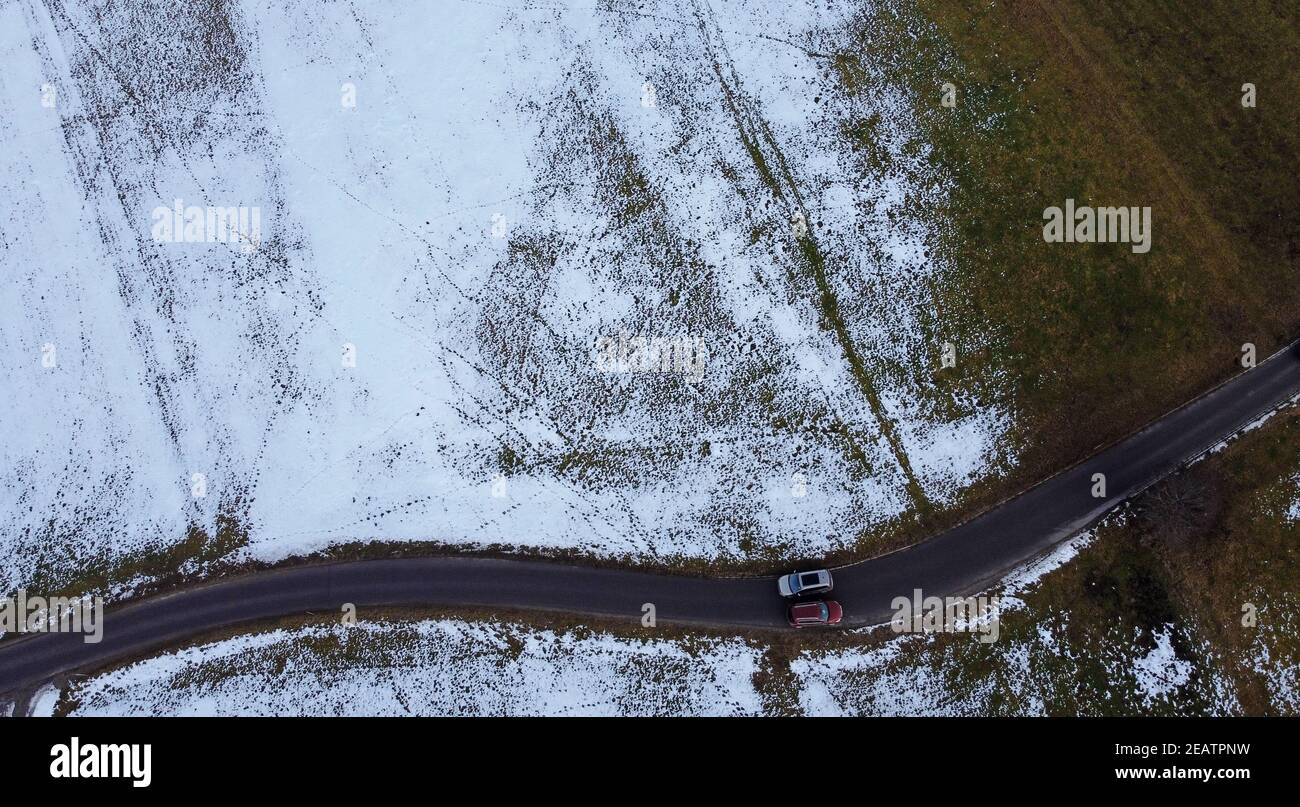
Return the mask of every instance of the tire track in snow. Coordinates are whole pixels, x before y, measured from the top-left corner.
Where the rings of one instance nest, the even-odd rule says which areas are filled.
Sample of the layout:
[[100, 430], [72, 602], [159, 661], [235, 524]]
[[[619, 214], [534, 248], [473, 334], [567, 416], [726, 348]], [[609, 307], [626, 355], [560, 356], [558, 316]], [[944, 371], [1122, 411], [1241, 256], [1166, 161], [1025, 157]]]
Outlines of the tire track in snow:
[[[793, 173], [770, 128], [762, 117], [744, 97], [740, 79], [725, 43], [724, 32], [707, 0], [693, 0], [703, 46], [717, 76], [728, 110], [735, 120], [739, 136], [763, 182], [791, 214], [797, 213], [807, 219], [803, 197]], [[915, 507], [915, 515], [927, 516], [933, 509], [911, 465], [905, 448], [839, 312], [838, 300], [827, 276], [824, 256], [817, 244], [809, 223], [804, 234], [797, 237], [797, 242], [817, 287], [819, 310], [831, 324], [846, 360], [896, 461], [905, 477], [905, 488]], [[870, 467], [865, 454], [849, 432], [843, 434], [853, 455], [865, 469]], [[778, 169], [773, 170], [768, 154], [772, 157]]]

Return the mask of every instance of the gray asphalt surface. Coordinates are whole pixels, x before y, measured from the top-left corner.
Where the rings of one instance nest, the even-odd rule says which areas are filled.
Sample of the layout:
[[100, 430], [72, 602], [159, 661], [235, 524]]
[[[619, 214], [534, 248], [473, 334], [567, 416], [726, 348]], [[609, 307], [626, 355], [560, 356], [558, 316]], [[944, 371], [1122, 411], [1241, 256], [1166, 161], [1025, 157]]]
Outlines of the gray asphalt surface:
[[[80, 634], [34, 634], [0, 641], [0, 693], [25, 691], [60, 674], [84, 671], [219, 628], [305, 612], [339, 614], [343, 602], [363, 607], [414, 605], [471, 606], [548, 610], [640, 620], [644, 603], [653, 603], [660, 621], [752, 627], [784, 627], [784, 608], [772, 578], [710, 579], [584, 567], [539, 561], [443, 557], [343, 562], [298, 566], [216, 581], [106, 611], [102, 643], [84, 643]], [[1300, 392], [1300, 346], [1299, 342], [1134, 435], [954, 529], [909, 548], [837, 569], [833, 597], [843, 605], [845, 625], [877, 624], [889, 620], [893, 598], [921, 589], [926, 597], [973, 594], [1095, 522], [1108, 511]], [[1107, 497], [1092, 497], [1093, 473], [1106, 474]]]

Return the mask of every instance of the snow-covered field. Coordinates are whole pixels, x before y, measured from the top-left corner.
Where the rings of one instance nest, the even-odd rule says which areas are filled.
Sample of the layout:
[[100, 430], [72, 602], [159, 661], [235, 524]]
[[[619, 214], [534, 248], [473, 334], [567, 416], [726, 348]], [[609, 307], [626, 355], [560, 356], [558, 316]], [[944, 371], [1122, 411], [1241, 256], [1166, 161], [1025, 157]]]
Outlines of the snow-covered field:
[[[1157, 636], [1155, 647], [1146, 651], [1136, 637], [1116, 633], [1100, 643], [1072, 644], [1067, 618], [1045, 620], [1029, 637], [998, 643], [983, 656], [932, 637], [907, 637], [868, 649], [804, 654], [790, 665], [799, 686], [799, 706], [805, 714], [826, 715], [955, 716], [1086, 714], [1237, 714], [1241, 711], [1225, 678], [1216, 671], [1193, 678], [1191, 662], [1174, 656], [1169, 627]], [[1110, 684], [1104, 692], [1090, 691], [1078, 685], [1075, 676], [1095, 661], [1105, 669]]]
[[642, 641], [589, 632], [582, 635], [508, 625], [439, 620], [397, 624], [384, 623], [282, 630], [236, 638], [156, 658], [91, 680], [82, 690], [77, 714], [276, 715], [677, 715], [716, 716], [759, 714], [763, 708], [752, 682], [759, 654], [742, 640]]
[[[430, 2], [38, 3], [25, 0], [0, 6], [3, 120], [0, 124], [0, 382], [10, 415], [0, 423], [0, 588], [73, 578], [89, 565], [110, 571], [189, 539], [212, 555], [273, 560], [340, 542], [384, 540], [562, 549], [648, 560], [811, 554], [844, 547], [902, 512], [937, 503], [1007, 464], [1010, 415], [936, 392], [941, 327], [925, 290], [944, 279], [908, 209], [939, 200], [903, 93], [880, 80], [846, 92], [828, 59], [849, 26], [870, 26], [871, 5], [679, 0], [633, 5]], [[702, 371], [610, 372], [604, 351], [625, 335], [705, 348]], [[231, 243], [212, 242], [213, 226], [159, 228], [175, 206], [241, 209]], [[864, 120], [892, 159], [874, 168], [844, 129]]]
[[[592, 631], [560, 632], [513, 624], [432, 620], [412, 623], [359, 623], [354, 626], [317, 626], [242, 636], [157, 657], [85, 681], [77, 687], [74, 715], [744, 715], [778, 713], [770, 704], [793, 701], [805, 715], [1041, 715], [1051, 713], [1045, 701], [1071, 682], [1057, 679], [1059, 655], [1076, 658], [1081, 648], [1070, 646], [1065, 620], [1044, 624], [1030, 640], [996, 643], [980, 664], [929, 637], [900, 637], [872, 647], [804, 651], [790, 663], [790, 675], [755, 679], [767, 662], [763, 645], [740, 639], [687, 639], [631, 638]], [[1087, 651], [1100, 657], [1114, 681], [1111, 691], [1091, 704], [1094, 710], [1180, 710], [1190, 688], [1208, 689], [1218, 711], [1233, 713], [1238, 710], [1221, 679], [1190, 680], [1191, 663], [1174, 657], [1168, 629], [1146, 653], [1130, 637], [1118, 636]], [[762, 692], [762, 687], [784, 687], [791, 681], [795, 692]]]

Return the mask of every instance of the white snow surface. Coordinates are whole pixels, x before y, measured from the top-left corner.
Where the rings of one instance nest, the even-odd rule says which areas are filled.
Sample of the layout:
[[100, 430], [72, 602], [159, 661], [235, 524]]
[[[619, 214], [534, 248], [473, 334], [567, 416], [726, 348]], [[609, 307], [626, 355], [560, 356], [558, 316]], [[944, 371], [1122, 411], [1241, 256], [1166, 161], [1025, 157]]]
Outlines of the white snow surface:
[[1292, 523], [1300, 521], [1300, 475], [1291, 480], [1295, 491], [1295, 497], [1289, 505], [1285, 514], [1285, 520]]
[[[906, 95], [882, 82], [861, 97], [843, 94], [821, 58], [873, 5], [671, 0], [631, 7], [578, 4], [230, 2], [218, 16], [205, 6], [138, 0], [121, 5], [10, 3], [0, 8], [4, 119], [0, 124], [0, 373], [10, 416], [0, 421], [0, 525], [0, 589], [117, 564], [200, 534], [238, 537], [236, 558], [275, 560], [342, 542], [431, 540], [453, 545], [572, 549], [599, 556], [744, 558], [765, 548], [802, 556], [837, 549], [910, 507], [904, 459], [927, 497], [941, 505], [1001, 462], [1010, 415], [959, 400], [955, 421], [938, 417], [924, 394], [938, 356], [914, 317], [936, 273], [924, 232], [902, 209], [943, 192], [903, 171], [863, 172], [841, 125], [875, 113], [882, 145], [902, 167], [918, 167]], [[741, 132], [788, 165], [853, 344], [873, 375], [881, 406], [874, 411], [833, 330], [820, 326], [816, 289], [799, 264], [788, 211], [765, 188]], [[703, 337], [710, 350], [703, 377], [600, 372], [592, 345], [619, 334]], [[152, 210], [182, 204], [259, 210], [257, 246], [155, 241]], [[883, 438], [882, 418], [897, 425], [898, 448]], [[806, 496], [790, 495], [796, 473], [806, 479]], [[858, 456], [831, 424], [851, 431]]]
[[[454, 620], [432, 620], [402, 625], [363, 622], [351, 627], [314, 627], [242, 636], [157, 657], [92, 679], [82, 690], [77, 715], [593, 715], [754, 715], [762, 710], [752, 682], [759, 654], [741, 640], [702, 641], [687, 645], [670, 641], [641, 641], [597, 633], [575, 634]], [[363, 662], [334, 669], [303, 646], [304, 642], [332, 642], [355, 648]], [[220, 676], [204, 677], [203, 669], [222, 669]]]
[[1143, 657], [1135, 661], [1133, 668], [1141, 692], [1148, 699], [1166, 697], [1188, 682], [1192, 667], [1190, 661], [1176, 658], [1171, 637], [1172, 625], [1167, 625], [1154, 634], [1155, 646]]
[[[354, 626], [313, 626], [240, 636], [161, 655], [77, 683], [73, 715], [196, 715], [582, 715], [675, 716], [772, 714], [771, 705], [754, 682], [767, 650], [761, 643], [735, 638], [633, 638], [580, 628], [560, 631], [506, 623], [441, 619], [399, 623], [363, 621]], [[1074, 684], [1054, 679], [1047, 664], [1065, 654], [1068, 666], [1080, 663], [1081, 648], [1067, 644], [1064, 617], [1039, 625], [1035, 636], [986, 645], [981, 674], [973, 675], [963, 666], [971, 657], [942, 650], [933, 636], [901, 636], [877, 645], [801, 652], [790, 664], [790, 678], [768, 679], [768, 686], [795, 687], [780, 700], [793, 700], [802, 715], [957, 716], [1007, 712], [1023, 715], [1047, 715], [1047, 696], [1058, 699]], [[1100, 654], [1118, 688], [1113, 694], [1132, 713], [1177, 709], [1186, 698], [1210, 695], [1213, 712], [1237, 713], [1229, 688], [1214, 675], [1190, 694], [1181, 691], [1191, 683], [1192, 663], [1174, 655], [1172, 625], [1155, 632], [1150, 650], [1136, 648], [1131, 636], [1117, 636], [1081, 652]], [[1096, 692], [1097, 701], [1082, 701], [1078, 708], [1116, 708]], [[1279, 699], [1280, 708], [1294, 710], [1294, 701]], [[1276, 688], [1294, 690], [1292, 680]]]

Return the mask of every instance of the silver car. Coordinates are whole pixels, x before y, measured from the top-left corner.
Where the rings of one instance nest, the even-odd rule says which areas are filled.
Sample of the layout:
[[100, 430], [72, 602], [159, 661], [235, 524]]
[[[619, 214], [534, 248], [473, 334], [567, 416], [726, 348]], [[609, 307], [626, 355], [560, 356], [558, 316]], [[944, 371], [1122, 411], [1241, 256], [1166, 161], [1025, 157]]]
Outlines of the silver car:
[[780, 595], [786, 598], [792, 598], [825, 594], [831, 591], [833, 587], [833, 582], [830, 570], [822, 570], [796, 572], [779, 577], [777, 582]]

